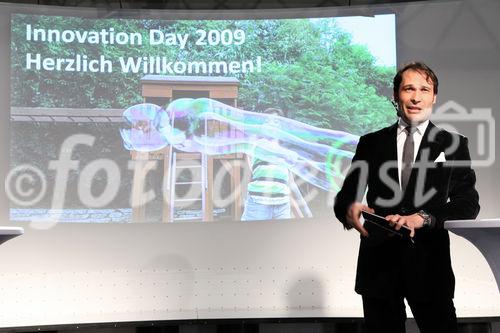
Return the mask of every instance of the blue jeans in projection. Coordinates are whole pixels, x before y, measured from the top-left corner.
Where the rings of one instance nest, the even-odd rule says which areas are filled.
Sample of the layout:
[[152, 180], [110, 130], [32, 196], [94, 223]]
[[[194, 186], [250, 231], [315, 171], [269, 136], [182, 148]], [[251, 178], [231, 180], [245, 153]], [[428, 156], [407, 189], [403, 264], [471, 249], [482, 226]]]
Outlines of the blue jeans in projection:
[[241, 219], [243, 221], [269, 220], [274, 219], [291, 219], [291, 207], [289, 201], [285, 203], [281, 204], [264, 204], [256, 202], [252, 197], [253, 196], [248, 196], [245, 203], [245, 207]]

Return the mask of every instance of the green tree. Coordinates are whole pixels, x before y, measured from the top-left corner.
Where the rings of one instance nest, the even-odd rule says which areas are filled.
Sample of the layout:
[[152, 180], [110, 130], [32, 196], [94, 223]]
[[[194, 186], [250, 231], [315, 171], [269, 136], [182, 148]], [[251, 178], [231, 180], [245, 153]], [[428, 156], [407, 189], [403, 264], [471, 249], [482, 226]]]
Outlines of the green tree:
[[[290, 117], [320, 127], [338, 129], [360, 134], [388, 124], [395, 118], [391, 102], [391, 80], [395, 68], [379, 66], [366, 47], [353, 44], [351, 36], [337, 26], [334, 19], [229, 20], [188, 21], [141, 20], [119, 19], [100, 20], [71, 17], [14, 15], [12, 27], [12, 105], [19, 106], [124, 108], [142, 101], [140, 82], [145, 73], [122, 73], [117, 62], [120, 57], [164, 56], [170, 61], [235, 61], [254, 60], [260, 55], [263, 64], [261, 72], [229, 74], [238, 78], [241, 84], [240, 89], [239, 105], [249, 111], [260, 111], [269, 106], [279, 107], [288, 111]], [[45, 43], [25, 40], [26, 23], [38, 28], [63, 30], [96, 31], [113, 28], [115, 32], [140, 32], [143, 39], [143, 45], [94, 45], [74, 43]], [[69, 58], [84, 54], [90, 59], [104, 58], [113, 60], [114, 68], [112, 73], [69, 73], [62, 71], [46, 71], [26, 70], [25, 65], [26, 53], [39, 54], [43, 57]], [[199, 36], [198, 29], [219, 31], [241, 29], [247, 34], [243, 45], [196, 45], [195, 41]], [[166, 33], [187, 34], [191, 37], [185, 49], [167, 45], [152, 45], [148, 43], [150, 29], [158, 29]]]

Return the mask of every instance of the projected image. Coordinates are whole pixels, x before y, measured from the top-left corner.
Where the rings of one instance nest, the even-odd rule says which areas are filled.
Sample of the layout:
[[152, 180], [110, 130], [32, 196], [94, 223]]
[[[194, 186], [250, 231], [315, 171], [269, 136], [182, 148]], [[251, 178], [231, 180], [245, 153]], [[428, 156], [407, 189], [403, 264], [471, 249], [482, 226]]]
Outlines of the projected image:
[[392, 78], [395, 72], [395, 15], [308, 19], [175, 21], [118, 19], [85, 19], [72, 17], [13, 15], [12, 20], [11, 171], [7, 180], [11, 202], [11, 220], [23, 221], [54, 220], [65, 222], [100, 222], [247, 221], [318, 217], [330, 214], [333, 197], [339, 189], [360, 135], [391, 123], [395, 116], [390, 100]]

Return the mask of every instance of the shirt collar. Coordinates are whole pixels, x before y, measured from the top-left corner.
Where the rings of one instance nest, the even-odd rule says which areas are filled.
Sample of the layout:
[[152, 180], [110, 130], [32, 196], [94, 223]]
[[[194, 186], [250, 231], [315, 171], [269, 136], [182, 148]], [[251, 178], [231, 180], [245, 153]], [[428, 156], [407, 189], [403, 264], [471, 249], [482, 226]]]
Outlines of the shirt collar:
[[[416, 126], [417, 130], [417, 134], [418, 133], [421, 135], [423, 135], [428, 126], [429, 122], [429, 119], [427, 119], [427, 120], [423, 122]], [[402, 133], [408, 125], [401, 117], [399, 117], [398, 122], [398, 135]]]

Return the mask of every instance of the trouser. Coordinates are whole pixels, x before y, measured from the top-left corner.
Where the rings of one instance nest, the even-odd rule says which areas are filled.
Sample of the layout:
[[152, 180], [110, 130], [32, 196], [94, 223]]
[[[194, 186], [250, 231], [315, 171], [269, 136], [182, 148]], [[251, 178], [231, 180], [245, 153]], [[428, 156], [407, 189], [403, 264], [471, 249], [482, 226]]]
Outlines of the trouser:
[[[372, 298], [363, 296], [364, 321], [366, 333], [404, 333], [406, 317], [404, 298], [401, 296], [385, 299]], [[456, 333], [458, 329], [454, 304], [452, 298], [437, 298], [427, 301], [414, 300], [410, 298], [407, 301], [410, 308], [421, 333]]]
[[291, 206], [289, 201], [283, 204], [271, 205], [266, 205], [258, 203], [250, 196], [248, 196], [245, 205], [244, 211], [241, 218], [242, 221], [262, 220], [283, 219], [291, 219]]

